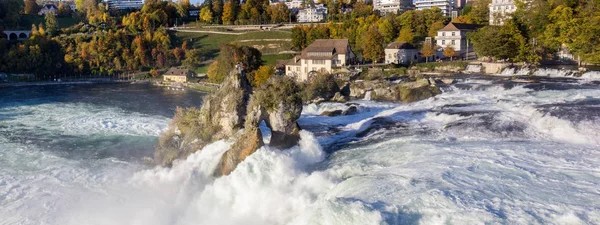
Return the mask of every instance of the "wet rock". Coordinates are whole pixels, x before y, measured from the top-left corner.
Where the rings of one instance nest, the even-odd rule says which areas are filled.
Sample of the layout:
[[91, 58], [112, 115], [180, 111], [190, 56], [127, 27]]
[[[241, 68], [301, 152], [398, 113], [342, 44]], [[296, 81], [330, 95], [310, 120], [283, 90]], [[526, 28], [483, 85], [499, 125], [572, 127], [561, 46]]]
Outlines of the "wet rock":
[[413, 82], [400, 84], [398, 88], [399, 92], [399, 98], [402, 102], [407, 103], [413, 102], [429, 98], [441, 93], [441, 90], [435, 85], [430, 85], [428, 81], [424, 79]]
[[342, 112], [342, 115], [353, 115], [357, 113], [358, 113], [358, 108], [355, 106], [350, 106], [349, 108]]
[[331, 111], [325, 111], [320, 114], [320, 115], [324, 116], [333, 117], [343, 115], [341, 114], [345, 111], [341, 110], [335, 110]]
[[237, 165], [241, 162], [248, 156], [264, 145], [262, 142], [262, 136], [258, 127], [261, 121], [264, 121], [267, 126], [271, 129], [271, 138], [269, 146], [281, 149], [286, 149], [297, 144], [300, 138], [299, 134], [300, 128], [297, 123], [302, 110], [302, 100], [299, 93], [299, 88], [291, 78], [283, 77], [275, 77], [268, 81], [269, 82], [254, 92], [248, 105], [249, 111], [246, 117], [244, 134], [239, 137], [233, 145], [222, 157], [213, 175], [218, 176], [227, 175], [233, 171]]
[[184, 158], [201, 149], [209, 143], [222, 139], [233, 139], [234, 143], [230, 149], [224, 153], [214, 173], [215, 176], [228, 175], [247, 157], [263, 146], [262, 135], [258, 127], [262, 120], [273, 131], [269, 145], [283, 150], [298, 144], [300, 127], [296, 124], [302, 110], [302, 101], [299, 88], [291, 78], [275, 77], [253, 92], [251, 87], [243, 72], [233, 71], [227, 78], [220, 89], [206, 98], [200, 109], [178, 109], [173, 121], [159, 139], [154, 156], [154, 163], [164, 166], [171, 166], [175, 160]]
[[252, 92], [252, 88], [244, 73], [239, 73], [236, 71], [232, 71], [218, 91], [206, 97], [201, 108], [177, 109], [176, 115], [166, 131], [161, 136], [155, 150], [154, 161], [161, 166], [170, 166], [175, 159], [185, 158], [189, 155], [201, 149], [207, 144], [223, 138], [231, 137], [243, 127], [244, 120], [249, 97]]
[[334, 96], [331, 100], [331, 101], [336, 102], [344, 103], [348, 101], [349, 100], [349, 96], [345, 96], [343, 95], [339, 92], [334, 95]]

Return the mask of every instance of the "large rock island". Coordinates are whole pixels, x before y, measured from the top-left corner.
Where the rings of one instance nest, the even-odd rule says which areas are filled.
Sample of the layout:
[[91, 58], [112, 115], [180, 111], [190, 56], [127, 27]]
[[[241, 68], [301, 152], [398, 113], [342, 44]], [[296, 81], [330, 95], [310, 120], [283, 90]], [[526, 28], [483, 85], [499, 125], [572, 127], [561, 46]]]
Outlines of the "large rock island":
[[228, 76], [219, 90], [207, 97], [200, 109], [178, 109], [172, 122], [159, 139], [154, 156], [155, 163], [164, 166], [170, 166], [175, 160], [185, 158], [210, 143], [218, 140], [231, 138], [235, 141], [230, 150], [224, 153], [214, 173], [215, 176], [228, 175], [241, 162], [248, 156], [264, 145], [262, 135], [258, 127], [263, 120], [273, 133], [269, 145], [281, 149], [285, 149], [297, 144], [299, 140], [299, 127], [296, 122], [300, 116], [302, 109], [302, 100], [299, 94], [299, 89], [295, 82], [289, 78], [283, 77], [274, 77], [254, 90], [248, 81], [243, 71], [234, 70]]

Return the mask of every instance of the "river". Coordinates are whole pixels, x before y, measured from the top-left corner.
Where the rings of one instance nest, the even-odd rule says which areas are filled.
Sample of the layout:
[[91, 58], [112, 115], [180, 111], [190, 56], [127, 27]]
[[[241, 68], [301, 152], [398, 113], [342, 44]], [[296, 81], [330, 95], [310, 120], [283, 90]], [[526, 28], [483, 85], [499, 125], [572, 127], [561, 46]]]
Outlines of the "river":
[[354, 100], [360, 111], [354, 115], [331, 117], [318, 116], [323, 111], [348, 108], [347, 104], [333, 103], [305, 106], [299, 124], [303, 128], [300, 145], [285, 151], [264, 147], [249, 157], [229, 176], [214, 179], [211, 174], [220, 156], [232, 143], [226, 140], [216, 142], [169, 168], [160, 168], [145, 164], [143, 158], [151, 156], [158, 136], [167, 126], [177, 106], [199, 106], [204, 95], [199, 92], [172, 91], [147, 85], [106, 84], [3, 87], [0, 91], [0, 224], [303, 224], [600, 224], [600, 88], [597, 82], [574, 79], [544, 79], [535, 84], [510, 82], [501, 77], [493, 78], [473, 75], [459, 79], [457, 83], [442, 87], [443, 93], [433, 98], [409, 104], [381, 103], [365, 100]]

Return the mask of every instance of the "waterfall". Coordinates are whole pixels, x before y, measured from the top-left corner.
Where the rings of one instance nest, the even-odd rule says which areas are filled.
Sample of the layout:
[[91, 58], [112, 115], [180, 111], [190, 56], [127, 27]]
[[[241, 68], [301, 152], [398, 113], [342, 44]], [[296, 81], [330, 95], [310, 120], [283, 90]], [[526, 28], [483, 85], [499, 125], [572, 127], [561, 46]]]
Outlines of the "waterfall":
[[584, 73], [581, 77], [582, 79], [589, 80], [595, 80], [600, 81], [600, 71], [591, 71]]
[[578, 71], [574, 70], [563, 69], [545, 68], [541, 68], [533, 72], [534, 77], [535, 76], [539, 76], [558, 77], [573, 77], [576, 73]]
[[521, 68], [517, 70], [514, 68], [506, 68], [498, 75], [505, 76], [525, 76], [530, 74], [530, 69], [526, 68]]
[[468, 65], [465, 72], [468, 73], [481, 73], [482, 67], [481, 65]]
[[372, 91], [367, 91], [365, 94], [365, 96], [363, 100], [371, 100], [371, 95]]

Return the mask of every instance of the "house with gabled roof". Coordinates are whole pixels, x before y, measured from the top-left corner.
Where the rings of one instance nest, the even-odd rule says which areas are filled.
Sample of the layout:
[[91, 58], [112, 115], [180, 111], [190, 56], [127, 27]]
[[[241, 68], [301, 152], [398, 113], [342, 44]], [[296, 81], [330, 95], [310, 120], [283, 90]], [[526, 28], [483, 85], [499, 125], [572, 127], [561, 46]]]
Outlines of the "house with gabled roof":
[[468, 33], [473, 32], [482, 27], [481, 25], [471, 24], [455, 23], [451, 22], [443, 28], [439, 30], [437, 36], [435, 37], [436, 45], [440, 47], [439, 50], [441, 51], [448, 46], [452, 46], [457, 54], [461, 55], [467, 52], [467, 50], [472, 50], [472, 44], [468, 43], [467, 36]]
[[405, 42], [392, 42], [386, 46], [385, 51], [385, 62], [388, 64], [392, 63], [395, 64], [402, 64], [407, 65], [412, 63], [410, 62], [418, 62], [419, 56], [419, 51], [416, 47], [409, 43]]
[[294, 77], [299, 81], [303, 82], [309, 80], [310, 74], [323, 73], [333, 73], [334, 69], [352, 64], [356, 61], [356, 56], [352, 50], [347, 39], [317, 39], [303, 50], [301, 54], [288, 61], [285, 65], [286, 71], [286, 75]]

